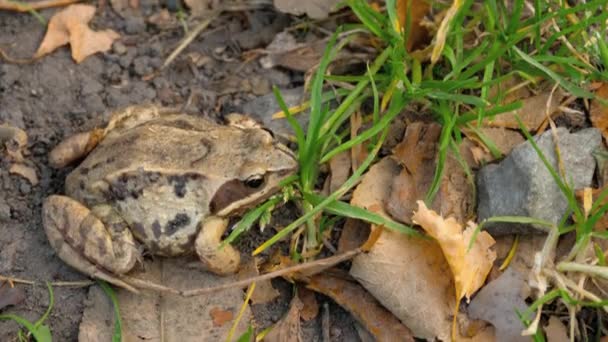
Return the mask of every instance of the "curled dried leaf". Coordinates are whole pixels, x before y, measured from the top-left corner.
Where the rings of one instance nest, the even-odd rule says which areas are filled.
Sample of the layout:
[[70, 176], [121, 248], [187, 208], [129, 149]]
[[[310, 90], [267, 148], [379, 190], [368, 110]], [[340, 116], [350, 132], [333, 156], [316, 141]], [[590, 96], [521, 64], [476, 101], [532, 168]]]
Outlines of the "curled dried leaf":
[[490, 249], [496, 243], [491, 235], [485, 231], [479, 232], [470, 250], [468, 248], [477, 227], [471, 221], [465, 230], [453, 217], [445, 219], [427, 208], [423, 201], [418, 201], [418, 209], [413, 216], [413, 220], [418, 224], [431, 236], [436, 239], [440, 246], [454, 276], [457, 299], [461, 299], [465, 296], [469, 299], [483, 284], [492, 267], [493, 263], [496, 258], [496, 252]]

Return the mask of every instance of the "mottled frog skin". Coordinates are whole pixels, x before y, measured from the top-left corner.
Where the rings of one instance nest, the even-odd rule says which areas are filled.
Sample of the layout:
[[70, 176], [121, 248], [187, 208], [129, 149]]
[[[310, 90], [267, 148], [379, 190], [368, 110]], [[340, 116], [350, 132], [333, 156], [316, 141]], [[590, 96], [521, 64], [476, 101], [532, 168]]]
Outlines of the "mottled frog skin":
[[[229, 218], [239, 214], [280, 190], [278, 185], [281, 180], [295, 173], [297, 164], [292, 152], [274, 139], [270, 132], [254, 124], [238, 125], [223, 125], [204, 118], [153, 106], [132, 106], [115, 113], [105, 129], [92, 132], [88, 135], [86, 143], [78, 143], [75, 136], [58, 145], [49, 160], [60, 154], [89, 154], [67, 177], [65, 185], [65, 196], [53, 195], [46, 199], [43, 208], [43, 222], [49, 241], [64, 261], [89, 275], [124, 285], [116, 276], [128, 272], [140, 256], [139, 243], [153, 255], [175, 256], [196, 252], [209, 270], [221, 274], [237, 271], [240, 260], [240, 254], [230, 246], [217, 250]], [[70, 161], [80, 156], [69, 156]]]

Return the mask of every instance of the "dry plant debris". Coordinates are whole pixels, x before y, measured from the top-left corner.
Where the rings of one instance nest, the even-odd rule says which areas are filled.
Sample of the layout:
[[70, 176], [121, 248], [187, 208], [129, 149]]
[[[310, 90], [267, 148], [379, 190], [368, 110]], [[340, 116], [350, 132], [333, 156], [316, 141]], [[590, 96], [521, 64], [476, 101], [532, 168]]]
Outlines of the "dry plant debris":
[[119, 34], [112, 30], [94, 31], [87, 25], [93, 17], [96, 10], [95, 6], [79, 4], [69, 6], [55, 14], [50, 20], [46, 34], [33, 58], [38, 58], [52, 52], [63, 45], [70, 44], [73, 58], [79, 64], [89, 56], [99, 52], [104, 52], [110, 49], [114, 40], [119, 39]]
[[358, 283], [348, 279], [339, 273], [326, 272], [312, 276], [306, 286], [310, 289], [323, 294], [331, 298], [351, 313], [355, 319], [365, 327], [367, 331], [371, 333], [377, 341], [414, 341], [411, 331], [405, 326], [390, 312], [385, 308]]
[[9, 173], [18, 175], [24, 178], [33, 185], [37, 185], [39, 181], [36, 168], [30, 162], [25, 159], [24, 154], [28, 154], [27, 148], [28, 138], [26, 132], [16, 127], [6, 124], [0, 124], [0, 152], [6, 155], [7, 160], [12, 164], [9, 168]]
[[595, 95], [599, 98], [592, 101], [590, 112], [590, 118], [592, 123], [594, 127], [598, 128], [602, 133], [604, 139], [608, 139], [608, 105], [602, 104], [600, 101], [600, 99], [608, 101], [608, 83], [604, 83], [595, 91]]
[[560, 105], [566, 94], [559, 89], [554, 92], [549, 89], [535, 95], [525, 98], [510, 97], [501, 104], [506, 104], [518, 100], [522, 101], [522, 108], [496, 116], [492, 118], [488, 118], [484, 120], [484, 125], [491, 127], [499, 127], [515, 129], [520, 129], [514, 114], [518, 115], [528, 130], [533, 131], [538, 130], [542, 123], [546, 120], [547, 116], [551, 116], [558, 111]]
[[[414, 336], [421, 338], [446, 340], [450, 339], [452, 313], [454, 308], [454, 284], [451, 277], [446, 276], [450, 271], [439, 245], [434, 240], [411, 237], [392, 231], [384, 230], [374, 245], [368, 253], [359, 255], [353, 259], [350, 274], [356, 279], [383, 305], [397, 317], [411, 330]], [[390, 185], [401, 170], [399, 166], [392, 158], [384, 158], [370, 168], [353, 194], [351, 204], [388, 217], [384, 209], [384, 203], [389, 197]], [[371, 230], [378, 230], [383, 228], [373, 225]]]
[[28, 12], [34, 10], [39, 10], [47, 8], [64, 6], [78, 2], [82, 0], [45, 0], [30, 2], [26, 2], [6, 0], [0, 0], [0, 10], [7, 10], [19, 12]]
[[303, 304], [297, 296], [294, 296], [291, 302], [289, 311], [287, 313], [272, 329], [265, 337], [263, 341], [276, 342], [282, 342], [286, 341], [295, 342], [302, 342], [302, 335], [300, 321], [300, 313], [303, 307]]
[[422, 0], [398, 0], [396, 5], [399, 23], [399, 27], [404, 31], [408, 16], [411, 23], [409, 29], [409, 35], [406, 44], [406, 50], [411, 51], [420, 48], [429, 41], [429, 33], [427, 28], [423, 26], [421, 22], [428, 13], [430, 9], [429, 2]]
[[419, 224], [428, 234], [437, 240], [452, 271], [455, 282], [457, 299], [459, 300], [466, 296], [468, 300], [483, 285], [496, 257], [496, 253], [490, 248], [495, 244], [495, 240], [485, 231], [479, 232], [475, 238], [473, 234], [477, 227], [473, 222], [469, 222], [465, 229], [452, 217], [445, 219], [426, 207], [423, 201], [418, 201], [418, 209], [412, 217], [415, 223]]

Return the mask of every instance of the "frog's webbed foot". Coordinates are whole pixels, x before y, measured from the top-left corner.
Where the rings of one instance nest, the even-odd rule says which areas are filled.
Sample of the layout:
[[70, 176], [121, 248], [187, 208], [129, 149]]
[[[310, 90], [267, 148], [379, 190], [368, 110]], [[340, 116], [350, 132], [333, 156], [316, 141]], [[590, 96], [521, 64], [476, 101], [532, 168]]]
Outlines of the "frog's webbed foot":
[[228, 224], [228, 220], [213, 216], [207, 218], [203, 223], [195, 242], [196, 252], [209, 271], [218, 274], [223, 275], [235, 273], [238, 269], [240, 264], [240, 253], [232, 246], [228, 244], [219, 250], [222, 236], [225, 231]]
[[120, 279], [121, 275], [132, 269], [139, 256], [132, 234], [123, 221], [107, 206], [95, 207], [93, 212], [80, 203], [68, 197], [52, 195], [48, 197], [43, 204], [43, 224], [48, 240], [61, 259], [69, 265], [86, 274], [132, 291], [137, 292], [135, 288]]

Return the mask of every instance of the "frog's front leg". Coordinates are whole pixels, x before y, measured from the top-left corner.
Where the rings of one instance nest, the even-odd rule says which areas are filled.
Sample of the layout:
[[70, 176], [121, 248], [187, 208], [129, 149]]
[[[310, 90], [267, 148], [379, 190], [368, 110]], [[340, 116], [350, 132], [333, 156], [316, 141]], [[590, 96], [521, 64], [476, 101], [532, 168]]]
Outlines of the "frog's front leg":
[[48, 196], [43, 205], [43, 224], [46, 234], [51, 245], [63, 261], [80, 271], [93, 277], [101, 279], [136, 292], [134, 288], [121, 280], [118, 276], [131, 270], [140, 256], [131, 233], [126, 224], [111, 207], [104, 205], [97, 206], [90, 210], [79, 202], [65, 196]]
[[220, 249], [221, 239], [228, 225], [228, 220], [220, 217], [212, 216], [205, 219], [195, 242], [196, 251], [201, 260], [210, 271], [217, 274], [223, 275], [235, 273], [238, 269], [240, 264], [240, 253], [232, 246], [228, 244]]

